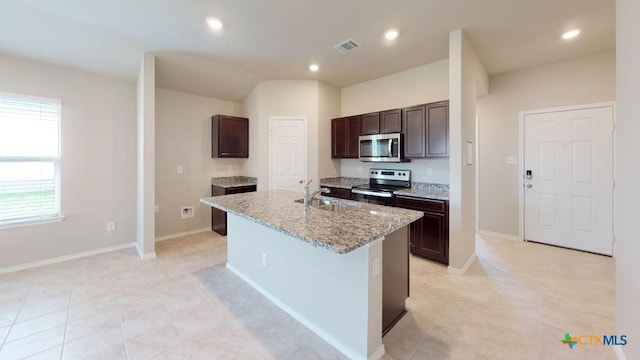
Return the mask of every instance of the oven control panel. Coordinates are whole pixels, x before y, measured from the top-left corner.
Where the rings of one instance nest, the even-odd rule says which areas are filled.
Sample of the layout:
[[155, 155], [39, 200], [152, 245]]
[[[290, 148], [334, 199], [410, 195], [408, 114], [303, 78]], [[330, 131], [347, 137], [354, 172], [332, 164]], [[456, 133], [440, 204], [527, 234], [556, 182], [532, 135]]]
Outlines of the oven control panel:
[[411, 174], [411, 170], [405, 170], [383, 169], [370, 169], [370, 176], [369, 174], [370, 179], [389, 180], [410, 181]]

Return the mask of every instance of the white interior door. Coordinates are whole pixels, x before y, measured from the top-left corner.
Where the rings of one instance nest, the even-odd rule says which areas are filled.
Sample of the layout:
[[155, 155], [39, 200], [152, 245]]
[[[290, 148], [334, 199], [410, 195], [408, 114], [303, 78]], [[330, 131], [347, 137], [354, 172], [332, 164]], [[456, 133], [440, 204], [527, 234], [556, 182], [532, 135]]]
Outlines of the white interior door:
[[270, 189], [283, 189], [295, 191], [302, 191], [302, 185], [306, 177], [306, 121], [302, 118], [293, 119], [285, 118], [271, 118], [270, 141]]
[[529, 114], [524, 115], [524, 238], [528, 240], [609, 255], [613, 253], [613, 139], [614, 123], [612, 106], [597, 107], [563, 111]]

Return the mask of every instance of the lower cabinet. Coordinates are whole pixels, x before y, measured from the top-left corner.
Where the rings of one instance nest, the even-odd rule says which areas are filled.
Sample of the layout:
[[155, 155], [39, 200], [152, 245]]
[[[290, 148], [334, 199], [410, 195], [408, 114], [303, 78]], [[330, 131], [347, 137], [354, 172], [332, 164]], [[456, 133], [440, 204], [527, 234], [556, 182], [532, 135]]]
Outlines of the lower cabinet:
[[[211, 219], [212, 225], [212, 230], [223, 236], [227, 236], [227, 219], [226, 212], [212, 207], [212, 215]], [[257, 190], [257, 185], [252, 185], [233, 187], [224, 187], [220, 186], [212, 185], [212, 196], [216, 196], [234, 194], [238, 193], [253, 192]]]
[[396, 196], [396, 206], [399, 207], [423, 212], [424, 216], [410, 225], [410, 252], [415, 255], [421, 256], [428, 259], [448, 265], [449, 261], [449, 236], [448, 201], [399, 196]]
[[333, 187], [325, 186], [321, 186], [329, 189], [331, 193], [325, 193], [321, 195], [326, 196], [328, 196], [343, 199], [351, 199], [351, 190], [349, 189]]

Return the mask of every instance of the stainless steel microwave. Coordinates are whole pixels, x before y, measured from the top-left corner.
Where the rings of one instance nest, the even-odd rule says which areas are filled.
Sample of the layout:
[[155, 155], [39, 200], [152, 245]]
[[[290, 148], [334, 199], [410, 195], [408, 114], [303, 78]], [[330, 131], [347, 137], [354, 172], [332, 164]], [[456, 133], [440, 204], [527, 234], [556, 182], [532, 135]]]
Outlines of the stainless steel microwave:
[[379, 162], [406, 162], [410, 159], [403, 159], [403, 134], [399, 133], [391, 133], [389, 134], [385, 134], [367, 135], [359, 136], [359, 157], [360, 161]]

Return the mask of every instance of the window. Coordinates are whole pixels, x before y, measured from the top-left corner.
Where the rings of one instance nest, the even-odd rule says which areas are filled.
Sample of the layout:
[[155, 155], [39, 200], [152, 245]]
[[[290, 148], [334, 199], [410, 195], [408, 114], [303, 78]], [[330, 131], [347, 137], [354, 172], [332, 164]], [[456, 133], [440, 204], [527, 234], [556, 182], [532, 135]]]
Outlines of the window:
[[0, 227], [4, 227], [33, 222], [43, 222], [60, 219], [60, 116], [61, 104], [60, 100], [4, 93], [0, 93]]

